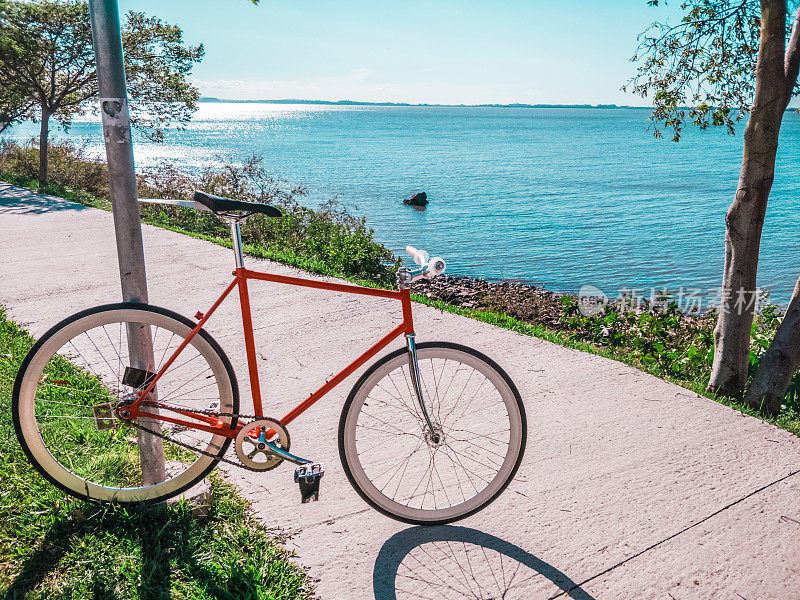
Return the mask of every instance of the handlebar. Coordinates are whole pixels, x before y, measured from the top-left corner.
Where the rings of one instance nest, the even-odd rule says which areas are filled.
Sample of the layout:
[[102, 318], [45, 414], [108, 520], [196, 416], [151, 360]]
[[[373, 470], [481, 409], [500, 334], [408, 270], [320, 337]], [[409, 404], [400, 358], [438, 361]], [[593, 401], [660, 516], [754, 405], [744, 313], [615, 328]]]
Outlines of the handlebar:
[[422, 266], [426, 265], [429, 259], [429, 255], [426, 251], [418, 249], [410, 245], [406, 246], [406, 251], [414, 260], [415, 264]]
[[422, 278], [432, 279], [436, 276], [441, 275], [446, 270], [446, 264], [443, 258], [439, 257], [430, 258], [428, 252], [420, 250], [410, 245], [406, 247], [406, 251], [414, 260], [419, 267], [414, 269], [401, 268], [398, 274], [398, 283], [402, 286], [407, 286], [411, 283]]

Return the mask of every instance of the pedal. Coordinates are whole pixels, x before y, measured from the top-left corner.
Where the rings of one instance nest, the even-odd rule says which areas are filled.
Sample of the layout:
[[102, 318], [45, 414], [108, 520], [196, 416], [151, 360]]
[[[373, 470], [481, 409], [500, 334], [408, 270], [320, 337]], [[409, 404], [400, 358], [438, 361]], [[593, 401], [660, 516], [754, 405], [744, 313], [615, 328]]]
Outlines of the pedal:
[[306, 503], [319, 500], [319, 489], [320, 481], [324, 474], [324, 465], [320, 463], [307, 463], [295, 468], [294, 481], [299, 484], [301, 495], [301, 502]]

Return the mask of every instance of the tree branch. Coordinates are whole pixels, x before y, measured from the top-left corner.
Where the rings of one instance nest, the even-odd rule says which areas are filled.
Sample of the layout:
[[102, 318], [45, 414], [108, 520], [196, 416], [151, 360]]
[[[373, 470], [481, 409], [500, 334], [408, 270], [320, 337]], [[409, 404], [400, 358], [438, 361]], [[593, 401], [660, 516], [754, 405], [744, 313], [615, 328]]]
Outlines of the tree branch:
[[[95, 72], [93, 62], [89, 60], [84, 62], [83, 66], [75, 70], [74, 77], [72, 77], [72, 73], [68, 73], [66, 78], [62, 86], [62, 90], [58, 97], [53, 103], [61, 106], [66, 96], [78, 91], [86, 84], [94, 78]], [[84, 79], [79, 79], [84, 76], [85, 75]]]
[[0, 133], [4, 132], [8, 128], [13, 125], [15, 121], [33, 109], [36, 103], [28, 101], [21, 106], [10, 112], [6, 112], [5, 114], [0, 114]]
[[50, 56], [52, 63], [51, 67], [50, 80], [50, 84], [49, 103], [51, 107], [54, 102], [56, 93], [56, 77], [57, 73], [55, 56], [54, 54]]
[[17, 74], [20, 80], [25, 82], [25, 84], [33, 87], [38, 94], [39, 98], [43, 103], [46, 99], [46, 93], [38, 80], [29, 69], [24, 69], [15, 63], [6, 62], [4, 65], [11, 71]]
[[98, 93], [97, 91], [92, 91], [81, 95], [78, 99], [60, 104], [59, 108], [68, 107], [79, 105], [86, 101], [95, 97], [97, 97]]

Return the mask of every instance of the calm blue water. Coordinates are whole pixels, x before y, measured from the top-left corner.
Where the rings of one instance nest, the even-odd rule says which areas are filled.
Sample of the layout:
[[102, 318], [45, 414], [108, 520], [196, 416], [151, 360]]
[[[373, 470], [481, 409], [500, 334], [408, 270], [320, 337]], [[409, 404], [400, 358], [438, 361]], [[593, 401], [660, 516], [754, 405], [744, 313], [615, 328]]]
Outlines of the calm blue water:
[[[141, 142], [135, 148], [137, 164], [151, 164], [165, 157], [195, 168], [218, 159], [241, 160], [254, 153], [262, 154], [274, 177], [306, 185], [314, 202], [336, 196], [350, 209], [366, 215], [378, 239], [397, 252], [410, 243], [447, 258], [449, 273], [521, 280], [561, 291], [575, 291], [589, 283], [614, 296], [620, 288], [697, 288], [706, 291], [719, 285], [723, 259], [724, 214], [735, 192], [743, 139], [720, 131], [688, 132], [679, 144], [657, 140], [646, 129], [647, 110], [322, 106], [204, 103], [187, 130], [172, 132], [163, 146]], [[781, 136], [779, 162], [762, 243], [759, 285], [773, 290], [773, 298], [786, 302], [799, 274], [800, 239], [796, 233], [800, 207], [800, 116], [787, 112]], [[76, 123], [69, 136], [87, 141], [90, 151], [102, 151], [97, 124]], [[401, 199], [424, 189], [432, 203], [421, 213], [401, 204]], [[34, 135], [35, 127], [14, 130], [13, 138]]]

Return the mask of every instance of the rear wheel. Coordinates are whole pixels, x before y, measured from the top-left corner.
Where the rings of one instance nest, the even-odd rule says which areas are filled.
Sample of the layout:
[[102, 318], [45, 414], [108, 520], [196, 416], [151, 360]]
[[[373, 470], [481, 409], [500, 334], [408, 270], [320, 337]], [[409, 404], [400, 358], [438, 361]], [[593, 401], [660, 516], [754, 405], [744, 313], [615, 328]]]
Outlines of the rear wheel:
[[430, 435], [412, 388], [407, 350], [400, 349], [383, 358], [366, 372], [354, 387], [344, 406], [339, 426], [339, 449], [344, 468], [350, 482], [364, 499], [376, 509], [397, 520], [418, 524], [442, 524], [463, 518], [485, 507], [503, 491], [516, 473], [524, 451], [526, 436], [526, 419], [523, 404], [514, 384], [499, 366], [479, 352], [457, 344], [434, 342], [418, 344], [417, 352], [422, 392], [437, 435]]
[[[182, 492], [207, 475], [229, 447], [230, 438], [149, 419], [138, 424], [174, 441], [143, 431], [118, 418], [114, 410], [119, 403], [136, 397], [138, 383], [125, 374], [127, 368], [146, 365], [132, 365], [128, 346], [137, 340], [148, 340], [153, 349], [152, 362], [143, 371], [155, 373], [194, 329], [195, 323], [171, 311], [138, 303], [121, 303], [93, 308], [69, 317], [51, 329], [36, 343], [22, 363], [15, 382], [12, 403], [13, 422], [24, 452], [41, 474], [61, 489], [82, 499], [126, 503], [161, 501]], [[213, 339], [201, 329], [158, 381], [149, 399], [186, 410], [211, 410], [223, 413], [239, 412], [238, 388], [230, 362]], [[143, 410], [180, 418], [180, 414], [142, 405]], [[230, 426], [231, 416], [219, 418]], [[143, 446], [151, 449], [149, 455], [140, 451]]]

